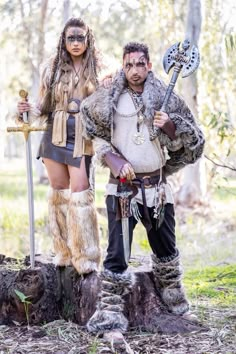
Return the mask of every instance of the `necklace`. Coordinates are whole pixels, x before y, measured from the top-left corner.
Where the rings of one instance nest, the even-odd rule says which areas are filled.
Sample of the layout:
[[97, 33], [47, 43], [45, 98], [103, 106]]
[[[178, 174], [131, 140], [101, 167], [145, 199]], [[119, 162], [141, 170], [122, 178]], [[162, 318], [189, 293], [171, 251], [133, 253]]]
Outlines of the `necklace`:
[[123, 92], [128, 92], [133, 102], [135, 109], [135, 111], [129, 114], [121, 113], [113, 103], [113, 106], [114, 110], [122, 117], [128, 118], [137, 115], [137, 131], [133, 136], [132, 140], [135, 144], [139, 145], [144, 143], [145, 139], [145, 138], [142, 132], [143, 130], [143, 125], [142, 127], [142, 131], [140, 131], [140, 127], [144, 120], [143, 112], [142, 112], [144, 107], [141, 94], [138, 93], [129, 88], [128, 87], [126, 91]]
[[113, 103], [113, 107], [116, 112], [122, 117], [128, 118], [136, 115], [140, 112], [143, 107], [143, 105], [139, 107], [133, 112], [129, 114], [121, 113], [120, 110], [119, 112], [117, 108]]
[[80, 68], [81, 70], [80, 66], [78, 70], [77, 71], [74, 65], [73, 63], [72, 67], [73, 65], [74, 74], [75, 72], [74, 79], [74, 88], [76, 88], [79, 82], [80, 78]]
[[[130, 95], [132, 99], [133, 103], [136, 109], [137, 106], [142, 107], [138, 110], [137, 115], [137, 131], [133, 136], [132, 140], [136, 145], [140, 145], [144, 143], [145, 142], [145, 138], [143, 133], [144, 123], [143, 107], [144, 107], [142, 100], [142, 95], [129, 88], [128, 87], [128, 92]], [[142, 124], [142, 126], [140, 131], [140, 127]]]

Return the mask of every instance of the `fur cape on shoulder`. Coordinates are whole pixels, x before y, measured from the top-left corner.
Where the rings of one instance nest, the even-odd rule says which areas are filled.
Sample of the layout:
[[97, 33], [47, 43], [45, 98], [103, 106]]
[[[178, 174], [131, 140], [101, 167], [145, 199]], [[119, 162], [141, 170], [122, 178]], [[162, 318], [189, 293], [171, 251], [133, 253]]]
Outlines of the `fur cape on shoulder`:
[[[160, 110], [165, 94], [167, 88], [165, 84], [155, 77], [151, 70], [146, 79], [142, 96], [145, 109], [144, 114], [149, 128], [150, 140], [159, 139], [161, 146], [166, 146], [170, 158], [166, 161], [165, 174], [171, 174], [188, 164], [192, 164], [202, 155], [205, 141], [203, 133], [197, 124], [191, 112], [182, 99], [174, 93], [171, 94], [166, 112], [174, 123], [176, 128], [176, 139], [172, 140], [160, 129], [153, 127], [152, 122], [153, 122], [154, 112]], [[127, 82], [123, 69], [116, 76], [110, 88], [99, 87], [94, 93], [83, 101], [81, 107], [81, 116], [84, 128], [84, 134], [87, 139], [92, 139], [96, 137], [103, 139], [106, 143], [112, 143], [113, 129], [115, 129], [113, 121], [114, 107], [116, 107], [120, 96], [122, 92], [127, 86]]]

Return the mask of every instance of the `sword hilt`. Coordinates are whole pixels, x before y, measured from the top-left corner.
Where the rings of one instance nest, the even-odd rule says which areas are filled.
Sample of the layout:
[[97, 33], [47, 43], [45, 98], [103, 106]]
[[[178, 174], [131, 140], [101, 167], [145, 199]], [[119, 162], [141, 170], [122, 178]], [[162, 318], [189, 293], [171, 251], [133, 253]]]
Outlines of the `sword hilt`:
[[31, 131], [45, 131], [48, 129], [45, 127], [32, 127], [28, 124], [30, 123], [23, 123], [21, 126], [17, 127], [7, 127], [7, 132], [22, 132], [24, 135], [26, 141], [28, 138], [28, 136]]
[[[22, 89], [19, 91], [19, 95], [22, 99], [22, 101], [27, 101], [28, 93], [26, 90]], [[28, 123], [28, 112], [23, 112], [23, 119], [24, 123]]]

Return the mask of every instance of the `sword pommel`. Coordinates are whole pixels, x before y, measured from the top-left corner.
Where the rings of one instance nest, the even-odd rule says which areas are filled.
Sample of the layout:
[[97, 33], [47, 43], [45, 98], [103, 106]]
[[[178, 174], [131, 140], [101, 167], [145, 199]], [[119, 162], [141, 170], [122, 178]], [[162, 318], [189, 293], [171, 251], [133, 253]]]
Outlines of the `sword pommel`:
[[22, 89], [19, 91], [19, 96], [24, 100], [26, 100], [28, 96], [28, 92], [26, 90]]

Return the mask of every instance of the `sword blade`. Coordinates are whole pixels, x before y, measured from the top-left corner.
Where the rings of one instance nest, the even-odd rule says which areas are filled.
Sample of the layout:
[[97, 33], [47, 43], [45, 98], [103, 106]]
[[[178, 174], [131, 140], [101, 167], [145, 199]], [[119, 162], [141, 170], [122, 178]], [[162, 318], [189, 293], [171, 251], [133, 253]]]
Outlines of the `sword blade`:
[[26, 152], [27, 172], [28, 195], [28, 202], [29, 222], [29, 227], [30, 247], [30, 260], [31, 268], [34, 268], [35, 264], [35, 241], [34, 232], [35, 234], [34, 225], [34, 211], [33, 190], [33, 183], [32, 164], [32, 160], [31, 143], [30, 134], [26, 140], [25, 139]]
[[124, 256], [127, 266], [130, 258], [130, 248], [129, 231], [129, 218], [123, 218], [121, 219], [122, 227], [123, 245], [124, 252]]

